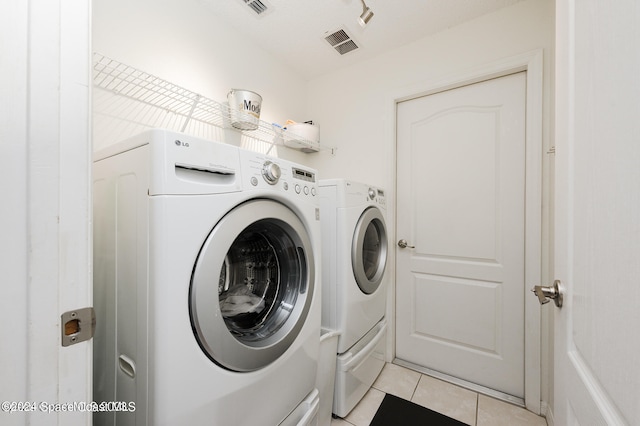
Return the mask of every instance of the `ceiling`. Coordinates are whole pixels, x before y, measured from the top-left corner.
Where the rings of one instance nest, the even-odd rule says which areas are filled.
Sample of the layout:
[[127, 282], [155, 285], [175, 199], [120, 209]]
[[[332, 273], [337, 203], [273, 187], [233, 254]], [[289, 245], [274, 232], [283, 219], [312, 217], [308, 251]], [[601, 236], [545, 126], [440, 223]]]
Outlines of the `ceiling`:
[[[429, 35], [516, 3], [523, 0], [365, 0], [375, 15], [364, 29], [356, 21], [362, 10], [361, 0], [256, 0], [215, 0], [197, 0], [211, 10], [214, 14], [280, 60], [307, 80], [329, 72], [367, 59]], [[343, 28], [359, 48], [342, 55], [326, 41], [325, 37]], [[268, 9], [258, 15], [250, 6], [261, 7], [260, 2]]]

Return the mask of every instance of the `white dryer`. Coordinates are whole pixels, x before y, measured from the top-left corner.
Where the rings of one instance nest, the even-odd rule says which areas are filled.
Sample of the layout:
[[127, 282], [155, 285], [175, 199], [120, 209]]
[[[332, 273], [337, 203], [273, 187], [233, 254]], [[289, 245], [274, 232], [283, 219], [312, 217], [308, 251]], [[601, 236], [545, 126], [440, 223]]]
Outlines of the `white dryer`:
[[341, 417], [346, 416], [367, 392], [384, 366], [386, 342], [386, 319], [387, 279], [385, 273], [387, 260], [388, 242], [385, 219], [386, 209], [386, 198], [383, 190], [370, 185], [342, 179], [320, 180], [319, 190], [322, 222], [323, 301], [322, 306], [322, 326], [339, 332], [333, 413]]
[[320, 234], [316, 174], [312, 169], [228, 145], [162, 130], [151, 130], [96, 154], [94, 168], [94, 298], [97, 320], [94, 348], [94, 400], [135, 402], [135, 411], [96, 413], [95, 424], [142, 425], [266, 425], [313, 424], [319, 398], [315, 386], [320, 330]]

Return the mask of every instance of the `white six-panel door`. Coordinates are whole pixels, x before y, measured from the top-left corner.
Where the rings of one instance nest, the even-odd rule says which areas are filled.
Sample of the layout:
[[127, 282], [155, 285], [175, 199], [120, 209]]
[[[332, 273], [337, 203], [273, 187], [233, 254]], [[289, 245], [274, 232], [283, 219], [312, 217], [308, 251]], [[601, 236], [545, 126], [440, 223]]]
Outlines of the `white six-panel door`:
[[396, 357], [462, 379], [522, 398], [524, 394], [525, 200], [525, 109], [526, 73], [521, 72], [398, 103], [397, 113], [397, 184], [398, 192], [397, 237], [407, 241], [408, 247], [397, 251]]

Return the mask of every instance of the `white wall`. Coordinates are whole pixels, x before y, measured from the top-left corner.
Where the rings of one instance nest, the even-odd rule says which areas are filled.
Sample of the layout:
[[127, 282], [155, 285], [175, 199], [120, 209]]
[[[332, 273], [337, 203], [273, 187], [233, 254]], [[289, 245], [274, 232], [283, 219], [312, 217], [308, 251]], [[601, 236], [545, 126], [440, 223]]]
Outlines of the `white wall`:
[[[395, 99], [424, 91], [444, 81], [500, 60], [541, 48], [544, 50], [543, 101], [543, 233], [542, 274], [543, 282], [550, 282], [550, 203], [552, 199], [550, 173], [551, 156], [546, 153], [552, 146], [552, 76], [554, 52], [554, 0], [528, 0], [417, 41], [363, 63], [322, 76], [310, 82], [308, 114], [321, 126], [322, 143], [337, 147], [336, 156], [311, 155], [311, 165], [321, 171], [321, 177], [344, 177], [373, 184], [387, 189], [389, 194], [388, 219], [391, 241], [395, 241]], [[543, 310], [542, 331], [542, 400], [549, 401], [548, 373], [552, 370], [549, 340], [550, 320], [549, 310]], [[395, 272], [391, 267], [388, 273], [394, 276]], [[391, 304], [394, 295], [390, 292]]]
[[[321, 125], [323, 142], [338, 148], [335, 157], [318, 156], [314, 158], [314, 165], [321, 169], [324, 177], [345, 177], [368, 182], [389, 188], [393, 186], [394, 133], [394, 117], [389, 114], [394, 95], [421, 84], [427, 87], [433, 82], [497, 60], [539, 48], [545, 48], [545, 102], [549, 101], [554, 19], [553, 0], [529, 0], [417, 41], [363, 63], [318, 78], [310, 82], [308, 115]], [[550, 112], [547, 102], [545, 106], [545, 125], [549, 124]], [[549, 130], [545, 127], [545, 140], [549, 141]]]
[[[259, 93], [263, 98], [261, 116], [262, 121], [284, 123], [287, 119], [306, 120], [307, 88], [305, 80], [293, 72], [217, 17], [212, 12], [195, 1], [157, 0], [93, 0], [93, 50], [113, 59], [149, 73], [219, 102], [224, 102], [230, 88], [248, 89]], [[94, 137], [94, 148], [98, 149], [115, 142], [114, 138], [100, 130]], [[308, 161], [308, 156], [289, 149], [282, 149], [279, 156], [302, 162]], [[256, 19], [247, 14], [248, 19]]]

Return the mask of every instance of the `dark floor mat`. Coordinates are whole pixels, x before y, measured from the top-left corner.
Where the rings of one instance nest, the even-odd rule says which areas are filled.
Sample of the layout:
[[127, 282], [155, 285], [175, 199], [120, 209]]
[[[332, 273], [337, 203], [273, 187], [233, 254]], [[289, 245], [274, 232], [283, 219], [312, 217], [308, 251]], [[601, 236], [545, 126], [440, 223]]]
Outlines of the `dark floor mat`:
[[466, 424], [406, 400], [402, 399], [390, 394], [386, 394], [371, 423], [370, 426], [396, 426], [400, 425], [405, 426], [467, 426]]

